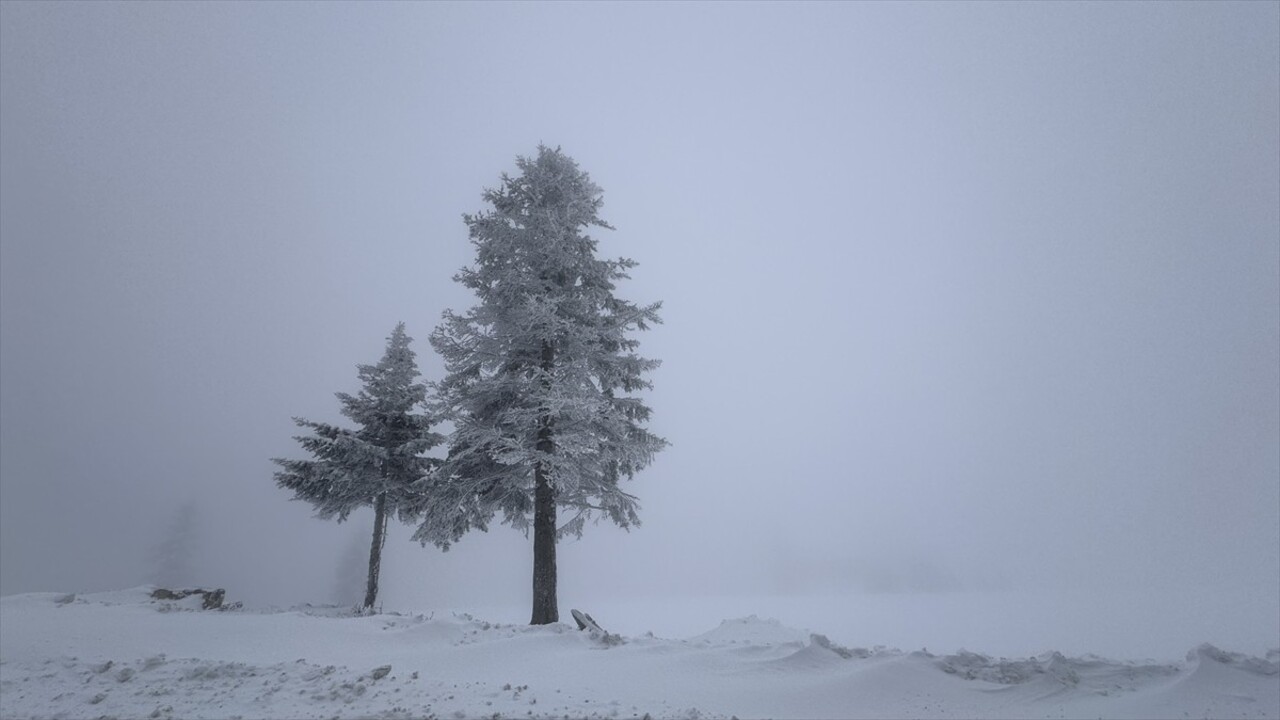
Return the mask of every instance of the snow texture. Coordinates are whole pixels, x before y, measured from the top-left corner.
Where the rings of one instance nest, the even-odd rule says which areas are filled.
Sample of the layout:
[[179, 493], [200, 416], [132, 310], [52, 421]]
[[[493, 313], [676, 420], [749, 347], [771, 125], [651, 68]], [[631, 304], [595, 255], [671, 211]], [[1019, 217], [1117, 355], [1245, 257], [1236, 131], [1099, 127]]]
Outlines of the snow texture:
[[754, 616], [726, 621], [711, 631], [686, 640], [628, 636], [613, 644], [565, 625], [523, 626], [492, 624], [463, 614], [354, 616], [337, 608], [300, 607], [287, 611], [202, 611], [193, 603], [154, 601], [147, 586], [124, 591], [73, 596], [53, 592], [0, 598], [0, 716], [7, 718], [537, 718], [550, 717], [627, 718], [1080, 717], [1157, 718], [1161, 717], [1280, 718], [1280, 649], [1257, 658], [1202, 645], [1177, 662], [1121, 663], [1094, 656], [1070, 658], [1051, 651], [1032, 658], [996, 658], [965, 651], [943, 656], [881, 648], [844, 647], [822, 636]]

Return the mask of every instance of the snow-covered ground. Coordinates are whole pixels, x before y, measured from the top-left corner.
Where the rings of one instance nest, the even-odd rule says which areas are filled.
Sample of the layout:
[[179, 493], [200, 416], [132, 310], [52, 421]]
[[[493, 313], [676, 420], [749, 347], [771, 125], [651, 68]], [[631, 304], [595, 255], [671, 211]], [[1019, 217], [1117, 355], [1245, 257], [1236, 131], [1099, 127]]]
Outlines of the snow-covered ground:
[[997, 658], [962, 651], [951, 655], [841, 646], [845, 638], [831, 638], [753, 616], [729, 621], [686, 640], [648, 636], [596, 637], [563, 624], [539, 627], [493, 623], [461, 614], [350, 616], [335, 608], [297, 608], [287, 611], [202, 611], [197, 598], [168, 602], [152, 600], [146, 588], [78, 596], [44, 593], [0, 597], [0, 717], [232, 718], [377, 717], [395, 718], [662, 717], [702, 718], [999, 717], [1209, 717], [1280, 718], [1280, 649], [1258, 658], [1203, 645], [1169, 662], [1133, 662], [1047, 653], [1035, 657]]

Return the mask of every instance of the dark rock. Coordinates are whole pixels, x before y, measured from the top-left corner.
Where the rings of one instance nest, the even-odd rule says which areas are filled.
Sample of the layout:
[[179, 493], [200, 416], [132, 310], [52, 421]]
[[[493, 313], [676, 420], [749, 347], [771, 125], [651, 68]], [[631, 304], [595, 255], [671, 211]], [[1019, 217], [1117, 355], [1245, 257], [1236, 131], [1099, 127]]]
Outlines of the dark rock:
[[212, 591], [204, 591], [203, 609], [221, 609], [225, 595], [225, 590], [220, 588]]
[[163, 588], [156, 588], [151, 594], [152, 599], [165, 600], [180, 600], [192, 595], [199, 594], [203, 597], [202, 607], [207, 610], [214, 609], [222, 609], [225, 596], [225, 589], [206, 590], [198, 588], [175, 591]]

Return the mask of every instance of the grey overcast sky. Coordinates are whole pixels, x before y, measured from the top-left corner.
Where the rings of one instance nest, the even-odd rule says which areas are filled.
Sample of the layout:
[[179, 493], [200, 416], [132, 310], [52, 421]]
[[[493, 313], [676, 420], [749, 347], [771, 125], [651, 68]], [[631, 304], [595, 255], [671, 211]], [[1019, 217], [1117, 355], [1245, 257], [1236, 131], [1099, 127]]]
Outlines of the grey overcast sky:
[[[641, 263], [619, 292], [634, 301], [664, 301], [665, 324], [643, 336], [642, 351], [658, 359], [652, 427], [673, 445], [629, 487], [644, 502], [644, 526], [630, 534], [601, 525], [562, 549], [562, 597], [590, 589], [628, 594], [930, 593], [1033, 589], [1107, 594], [1135, 590], [1218, 599], [1200, 609], [1280, 643], [1280, 87], [1280, 3], [163, 3], [5, 2], [0, 10], [0, 592], [103, 589], [144, 583], [152, 551], [185, 502], [198, 508], [202, 577], [254, 602], [328, 601], [340, 558], [363, 539], [370, 520], [325, 524], [274, 486], [269, 457], [298, 454], [290, 416], [340, 420], [333, 392], [356, 390], [355, 364], [376, 361], [395, 322], [405, 320], [428, 380], [442, 371], [426, 340], [444, 309], [472, 302], [450, 277], [472, 257], [461, 215], [482, 209], [481, 192], [540, 143], [563, 147], [606, 190], [601, 251]], [[447, 555], [412, 544], [402, 526], [391, 535], [386, 598], [404, 607], [527, 603], [530, 543], [506, 527], [469, 537]]]

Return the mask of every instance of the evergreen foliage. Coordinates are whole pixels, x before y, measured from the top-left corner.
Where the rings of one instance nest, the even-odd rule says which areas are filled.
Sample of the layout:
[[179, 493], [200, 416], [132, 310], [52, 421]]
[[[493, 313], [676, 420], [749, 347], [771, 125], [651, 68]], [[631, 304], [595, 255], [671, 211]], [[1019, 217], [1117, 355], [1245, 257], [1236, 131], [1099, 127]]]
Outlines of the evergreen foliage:
[[632, 332], [658, 322], [660, 303], [641, 306], [616, 297], [615, 286], [636, 263], [627, 259], [599, 259], [595, 255], [597, 244], [586, 232], [593, 227], [613, 229], [599, 217], [602, 190], [562, 151], [540, 146], [536, 158], [518, 158], [519, 176], [502, 175], [501, 186], [482, 195], [492, 209], [464, 217], [477, 253], [475, 266], [462, 269], [454, 279], [475, 292], [479, 302], [463, 315], [448, 311], [429, 341], [444, 358], [448, 375], [437, 385], [441, 409], [455, 427], [442, 468], [424, 481], [422, 519], [414, 538], [446, 548], [471, 528], [485, 529], [494, 515], [521, 531], [534, 526], [535, 564], [535, 623], [555, 621], [554, 542], [569, 532], [580, 536], [587, 518], [604, 516], [626, 529], [639, 523], [637, 498], [619, 488], [619, 482], [645, 467], [666, 442], [644, 428], [651, 409], [632, 393], [651, 387], [644, 375], [659, 363], [637, 355]]
[[[341, 412], [359, 427], [353, 430], [294, 417], [297, 426], [309, 429], [312, 434], [294, 437], [313, 458], [308, 460], [276, 459], [272, 460], [283, 468], [274, 474], [278, 486], [294, 492], [294, 498], [312, 503], [319, 518], [343, 521], [358, 507], [373, 506], [375, 515], [365, 607], [371, 609], [376, 599], [380, 556], [388, 517], [397, 512], [406, 521], [414, 484], [431, 470], [436, 460], [422, 455], [444, 439], [430, 429], [433, 421], [424, 411], [427, 387], [421, 383], [410, 341], [401, 322], [388, 339], [385, 354], [377, 365], [358, 365], [358, 374], [364, 385], [357, 395], [337, 393], [342, 406]], [[428, 506], [422, 500], [415, 507]]]

